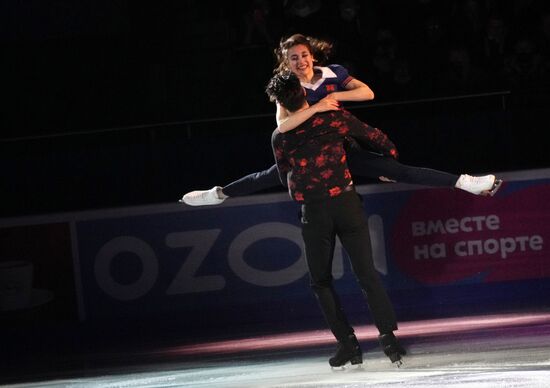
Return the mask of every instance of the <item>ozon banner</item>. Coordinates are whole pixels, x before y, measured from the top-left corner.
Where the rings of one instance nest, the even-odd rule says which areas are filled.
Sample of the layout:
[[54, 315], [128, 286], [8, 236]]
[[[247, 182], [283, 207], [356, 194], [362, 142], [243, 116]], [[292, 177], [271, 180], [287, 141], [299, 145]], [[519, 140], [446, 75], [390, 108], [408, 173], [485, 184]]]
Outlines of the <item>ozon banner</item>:
[[123, 315], [139, 315], [178, 311], [194, 313], [198, 312], [236, 310], [247, 304], [267, 303], [297, 294], [309, 296], [305, 281], [306, 270], [296, 205], [282, 195], [276, 195], [277, 200], [266, 203], [260, 202], [264, 196], [258, 196], [259, 203], [246, 202], [242, 205], [236, 200], [237, 205], [197, 208], [190, 208], [184, 205], [173, 206], [169, 211], [131, 214], [121, 217], [100, 218], [77, 222], [76, 229], [82, 289], [82, 311], [85, 319]]
[[[319, 313], [308, 284], [297, 206], [283, 193], [227, 200], [223, 205], [192, 208], [184, 205], [144, 209], [137, 208], [125, 213], [112, 212], [104, 216], [98, 211], [94, 216], [75, 220], [74, 235], [81, 319], [180, 312], [184, 315], [213, 314], [218, 318], [230, 319], [231, 314], [242, 314], [243, 310], [267, 315], [286, 314], [295, 318], [300, 313]], [[360, 186], [372, 240], [374, 261], [390, 294], [400, 293], [394, 300], [395, 307], [420, 303], [418, 290], [468, 284], [487, 285], [550, 278], [550, 249], [548, 245], [550, 229], [550, 179], [507, 180], [495, 197], [482, 197], [451, 189], [433, 189], [394, 184]], [[335, 250], [334, 282], [345, 301], [347, 295], [361, 295], [343, 249], [338, 243]]]

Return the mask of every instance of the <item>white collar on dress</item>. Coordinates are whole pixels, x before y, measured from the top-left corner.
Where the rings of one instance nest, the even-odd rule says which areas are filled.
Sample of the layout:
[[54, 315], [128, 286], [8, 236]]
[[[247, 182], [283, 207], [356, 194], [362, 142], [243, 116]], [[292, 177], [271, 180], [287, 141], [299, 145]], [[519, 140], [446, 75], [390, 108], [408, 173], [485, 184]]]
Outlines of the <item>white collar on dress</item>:
[[308, 83], [301, 83], [302, 86], [308, 89], [315, 90], [323, 83], [325, 79], [330, 78], [335, 78], [338, 76], [328, 67], [322, 67], [314, 66], [314, 70], [320, 70], [321, 72], [321, 76], [314, 84]]

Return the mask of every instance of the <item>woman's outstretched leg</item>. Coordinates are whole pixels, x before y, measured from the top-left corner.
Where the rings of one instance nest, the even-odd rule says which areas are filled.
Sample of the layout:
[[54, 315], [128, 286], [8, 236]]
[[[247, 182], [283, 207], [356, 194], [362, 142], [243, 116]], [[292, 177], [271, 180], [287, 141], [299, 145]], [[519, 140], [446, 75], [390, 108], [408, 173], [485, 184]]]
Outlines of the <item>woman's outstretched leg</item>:
[[362, 150], [349, 150], [347, 152], [349, 165], [352, 175], [361, 176], [375, 179], [386, 178], [391, 181], [435, 187], [441, 187], [458, 188], [476, 195], [493, 195], [503, 181], [496, 179], [495, 175], [475, 176], [465, 174], [457, 175], [433, 169], [406, 165], [399, 162], [392, 158], [371, 152]]
[[237, 180], [230, 183], [224, 187], [216, 186], [208, 190], [197, 190], [186, 193], [180, 201], [192, 206], [216, 205], [221, 203], [229, 197], [235, 197], [247, 195], [261, 190], [281, 185], [276, 165], [272, 165], [269, 169], [247, 175]]

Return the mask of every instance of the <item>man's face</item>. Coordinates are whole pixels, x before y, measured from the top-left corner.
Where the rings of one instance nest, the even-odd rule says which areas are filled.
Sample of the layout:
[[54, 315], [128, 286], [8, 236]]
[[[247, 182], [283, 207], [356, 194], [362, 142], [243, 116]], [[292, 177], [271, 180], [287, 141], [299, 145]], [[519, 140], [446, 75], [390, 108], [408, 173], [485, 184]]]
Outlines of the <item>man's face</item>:
[[289, 49], [287, 54], [287, 58], [289, 69], [294, 73], [300, 78], [306, 77], [309, 78], [313, 73], [313, 57], [307, 46], [299, 44]]

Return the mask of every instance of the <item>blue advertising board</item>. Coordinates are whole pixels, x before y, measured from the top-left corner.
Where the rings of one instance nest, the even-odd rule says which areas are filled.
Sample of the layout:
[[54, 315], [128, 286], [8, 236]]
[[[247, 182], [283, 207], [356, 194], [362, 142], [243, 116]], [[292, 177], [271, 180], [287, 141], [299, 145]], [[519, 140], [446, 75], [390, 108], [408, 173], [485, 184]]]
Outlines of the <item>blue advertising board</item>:
[[[77, 300], [80, 321], [95, 322], [120, 319], [175, 318], [184, 325], [204, 328], [227, 325], [257, 324], [290, 325], [319, 321], [320, 313], [309, 285], [299, 221], [299, 207], [284, 193], [229, 199], [219, 206], [194, 207], [178, 204], [103, 210], [40, 218], [41, 226], [66, 224], [71, 247], [63, 250], [72, 252], [75, 293], [69, 300]], [[550, 249], [547, 243], [550, 237], [550, 175], [548, 169], [503, 174], [506, 182], [495, 197], [482, 197], [447, 188], [426, 188], [400, 184], [359, 185], [372, 241], [374, 262], [401, 319], [435, 316], [524, 305], [544, 306], [550, 285]], [[347, 311], [364, 322], [369, 320], [368, 309], [349, 265], [345, 251], [337, 244], [334, 261], [335, 286]], [[33, 224], [33, 219], [16, 220], [18, 225]]]

